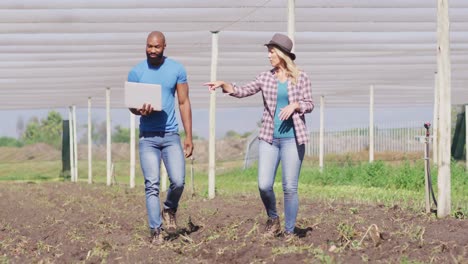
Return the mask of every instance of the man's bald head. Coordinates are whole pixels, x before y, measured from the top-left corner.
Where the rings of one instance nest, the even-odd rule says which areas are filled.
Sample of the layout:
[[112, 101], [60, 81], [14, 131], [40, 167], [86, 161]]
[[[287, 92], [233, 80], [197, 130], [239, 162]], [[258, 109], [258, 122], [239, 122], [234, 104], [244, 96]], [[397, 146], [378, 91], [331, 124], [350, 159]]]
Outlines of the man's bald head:
[[166, 46], [165, 39], [165, 37], [163, 33], [159, 31], [154, 31], [150, 33], [149, 34], [147, 38], [146, 51], [148, 62], [153, 66], [157, 66], [161, 65], [164, 61], [164, 50]]
[[165, 37], [163, 33], [159, 31], [153, 31], [148, 34], [147, 41], [151, 40], [149, 39], [153, 39], [155, 38], [161, 41], [165, 44]]

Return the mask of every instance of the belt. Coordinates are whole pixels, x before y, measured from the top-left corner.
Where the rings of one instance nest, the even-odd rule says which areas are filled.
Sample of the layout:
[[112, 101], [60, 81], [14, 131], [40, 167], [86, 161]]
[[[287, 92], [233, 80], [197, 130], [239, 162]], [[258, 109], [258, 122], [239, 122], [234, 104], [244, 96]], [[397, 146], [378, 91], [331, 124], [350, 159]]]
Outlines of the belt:
[[163, 137], [171, 135], [178, 134], [178, 132], [168, 131], [140, 131], [139, 136], [140, 138], [157, 137]]

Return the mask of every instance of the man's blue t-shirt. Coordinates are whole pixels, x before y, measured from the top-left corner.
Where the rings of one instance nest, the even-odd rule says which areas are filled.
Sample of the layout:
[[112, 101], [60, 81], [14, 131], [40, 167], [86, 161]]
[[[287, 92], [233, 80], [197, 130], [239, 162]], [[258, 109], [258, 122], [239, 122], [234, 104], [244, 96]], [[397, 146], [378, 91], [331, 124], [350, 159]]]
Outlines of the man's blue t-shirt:
[[155, 84], [161, 85], [162, 89], [162, 111], [155, 111], [149, 115], [140, 117], [140, 131], [149, 132], [178, 132], [178, 124], [175, 113], [175, 100], [176, 84], [187, 83], [187, 77], [185, 69], [183, 65], [169, 58], [165, 57], [163, 64], [157, 67], [152, 66], [145, 60], [134, 67], [128, 74], [128, 81], [133, 82]]

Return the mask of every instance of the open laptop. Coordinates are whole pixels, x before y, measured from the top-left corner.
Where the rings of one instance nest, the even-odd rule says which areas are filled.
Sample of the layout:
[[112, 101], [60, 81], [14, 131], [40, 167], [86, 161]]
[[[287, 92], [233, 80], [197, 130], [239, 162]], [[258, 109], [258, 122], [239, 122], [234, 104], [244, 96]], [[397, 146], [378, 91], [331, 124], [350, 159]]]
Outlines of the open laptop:
[[157, 84], [153, 84], [130, 82], [125, 82], [124, 91], [125, 102], [125, 106], [129, 108], [140, 108], [146, 103], [151, 105], [155, 111], [162, 111], [162, 96], [161, 85]]

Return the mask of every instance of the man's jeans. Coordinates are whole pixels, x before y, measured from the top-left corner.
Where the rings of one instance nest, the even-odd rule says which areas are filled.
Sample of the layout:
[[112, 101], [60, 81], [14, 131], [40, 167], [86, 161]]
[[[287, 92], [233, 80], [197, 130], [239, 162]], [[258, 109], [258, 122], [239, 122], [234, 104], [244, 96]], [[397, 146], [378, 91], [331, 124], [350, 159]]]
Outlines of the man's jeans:
[[261, 198], [263, 202], [269, 217], [274, 218], [278, 217], [276, 206], [275, 194], [273, 188], [274, 181], [279, 163], [281, 160], [282, 168], [282, 184], [284, 195], [285, 228], [286, 232], [293, 232], [295, 225], [299, 207], [297, 188], [298, 190], [298, 181], [301, 167], [305, 151], [305, 144], [297, 145], [295, 138], [275, 138], [271, 144], [262, 140], [259, 143], [258, 183]]
[[175, 132], [142, 132], [140, 136], [139, 147], [140, 162], [145, 181], [146, 204], [149, 224], [150, 229], [161, 228], [162, 224], [161, 218], [160, 197], [159, 199], [160, 189], [160, 164], [162, 159], [166, 167], [169, 176], [170, 184], [164, 204], [164, 208], [177, 209], [180, 198], [184, 189], [185, 177], [185, 162], [184, 153], [181, 145], [179, 133]]

